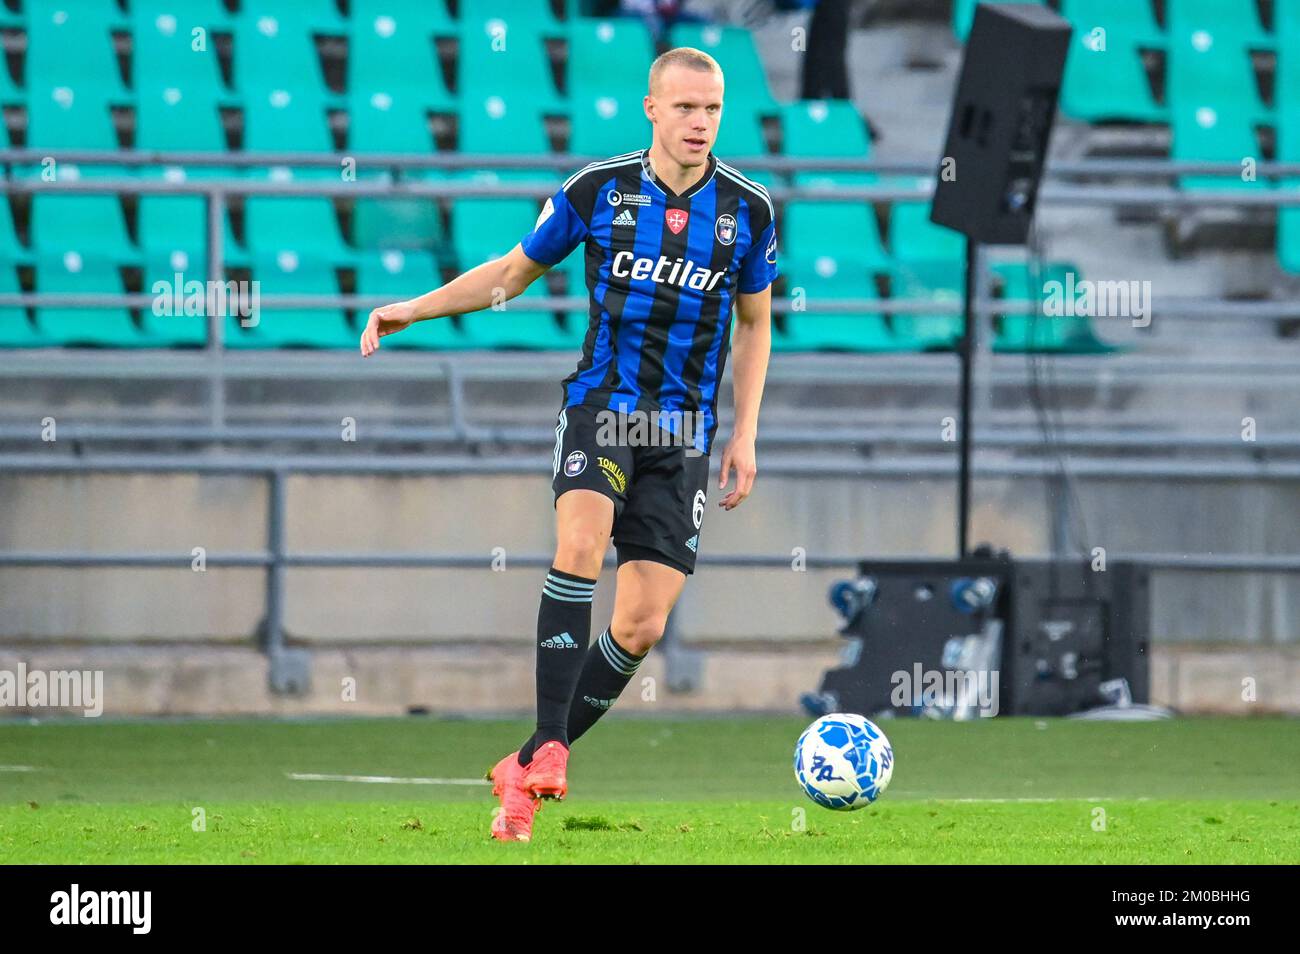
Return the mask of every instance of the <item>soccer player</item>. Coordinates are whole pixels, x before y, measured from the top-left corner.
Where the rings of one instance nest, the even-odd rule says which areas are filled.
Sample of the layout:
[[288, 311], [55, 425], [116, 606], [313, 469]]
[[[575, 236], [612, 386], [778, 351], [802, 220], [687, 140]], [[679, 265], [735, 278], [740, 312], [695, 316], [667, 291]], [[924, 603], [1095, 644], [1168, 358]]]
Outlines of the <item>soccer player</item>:
[[[363, 356], [374, 354], [382, 337], [402, 330], [415, 321], [482, 310], [503, 296], [512, 298], [583, 243], [590, 304], [589, 325], [578, 366], [564, 381], [553, 463], [557, 549], [544, 583], [537, 625], [536, 669], [537, 717], [535, 733], [488, 774], [502, 803], [490, 831], [499, 840], [529, 840], [538, 799], [565, 797], [568, 748], [612, 706], [652, 646], [662, 637], [667, 618], [694, 567], [705, 508], [709, 461], [717, 426], [716, 399], [729, 348], [733, 351], [734, 429], [721, 457], [720, 490], [737, 480], [718, 504], [728, 512], [746, 500], [754, 483], [757, 420], [770, 352], [770, 285], [777, 275], [774, 209], [766, 190], [713, 155], [723, 109], [724, 75], [713, 57], [693, 48], [677, 48], [660, 55], [651, 66], [643, 109], [653, 129], [650, 147], [584, 166], [546, 201], [534, 228], [506, 257], [477, 266], [432, 292], [372, 311], [360, 343]], [[591, 597], [611, 538], [618, 552], [613, 621], [591, 642]], [[731, 342], [732, 307], [737, 319]]]

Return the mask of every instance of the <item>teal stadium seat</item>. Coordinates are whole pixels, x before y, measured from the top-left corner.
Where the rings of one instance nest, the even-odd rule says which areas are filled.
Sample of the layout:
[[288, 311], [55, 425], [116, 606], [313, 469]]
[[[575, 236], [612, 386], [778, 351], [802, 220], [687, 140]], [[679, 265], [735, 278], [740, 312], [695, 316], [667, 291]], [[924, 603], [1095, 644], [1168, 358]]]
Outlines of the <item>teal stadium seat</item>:
[[[266, 260], [281, 252], [293, 252], [304, 262], [324, 261], [339, 266], [351, 266], [356, 254], [344, 241], [333, 201], [325, 196], [250, 196], [245, 200], [244, 215], [245, 246], [252, 258]], [[254, 176], [284, 182], [311, 180], [333, 183], [339, 182], [338, 174], [332, 170], [289, 170], [283, 166], [249, 173]]]
[[[781, 106], [782, 138], [782, 151], [788, 157], [831, 158], [854, 158], [866, 161], [870, 155], [870, 142], [863, 120], [851, 102], [837, 100], [805, 100]], [[792, 182], [797, 186], [814, 187], [860, 186], [874, 184], [878, 178], [870, 172], [824, 170], [795, 171]]]
[[[1277, 159], [1284, 162], [1300, 162], [1300, 0], [1276, 0], [1274, 8], [1274, 23], [1278, 44], [1275, 86], [1277, 93]], [[1279, 209], [1277, 247], [1280, 264], [1289, 271], [1300, 273], [1300, 205]], [[1300, 177], [1286, 181], [1282, 187], [1289, 194], [1300, 190]]]
[[884, 273], [892, 263], [882, 243], [876, 218], [870, 204], [863, 202], [836, 202], [805, 200], [792, 200], [786, 204], [781, 222], [783, 232], [781, 240], [787, 255], [808, 263], [824, 256], [832, 256], [844, 265]]
[[464, 101], [480, 101], [490, 96], [518, 98], [521, 91], [526, 91], [533, 107], [543, 113], [554, 114], [565, 112], [565, 107], [557, 91], [544, 39], [532, 15], [524, 14], [521, 9], [538, 9], [543, 4], [516, 5], [515, 11], [508, 14], [497, 11], [494, 4], [492, 14], [477, 12], [462, 19], [459, 37], [459, 92]]
[[903, 350], [908, 346], [894, 337], [880, 312], [854, 313], [819, 311], [819, 305], [829, 300], [856, 298], [877, 300], [878, 295], [870, 269], [851, 257], [841, 258], [832, 252], [809, 259], [800, 259], [787, 255], [783, 264], [787, 293], [793, 301], [802, 303], [805, 310], [787, 312], [783, 318], [781, 331], [773, 339], [774, 351], [827, 351], [884, 352]]
[[436, 52], [435, 37], [455, 35], [457, 27], [440, 0], [354, 0], [349, 25], [348, 87], [351, 97], [383, 90], [402, 100], [415, 99], [421, 107], [434, 112], [450, 112], [454, 107], [454, 99], [448, 90]]
[[213, 31], [229, 29], [229, 17], [219, 0], [133, 0], [131, 6], [134, 89], [141, 98], [153, 95], [156, 90], [182, 85], [191, 101], [203, 100], [229, 102], [230, 96], [222, 80]]
[[112, 31], [123, 27], [120, 12], [113, 0], [64, 0], [58, 3], [29, 0], [25, 5], [27, 44], [25, 68], [29, 88], [65, 87], [86, 98], [94, 97], [103, 102], [127, 103], [128, 96], [113, 45]]
[[296, 88], [267, 89], [256, 95], [251, 95], [245, 100], [243, 148], [247, 151], [285, 151], [334, 153], [333, 141], [329, 130], [326, 102], [312, 92], [301, 92]]
[[669, 35], [671, 47], [687, 46], [703, 50], [716, 59], [724, 72], [726, 111], [732, 115], [739, 111], [775, 115], [778, 105], [771, 92], [766, 73], [750, 30], [735, 26], [679, 23], [670, 28]]
[[[930, 202], [899, 201], [893, 204], [890, 214], [889, 249], [893, 262], [891, 269], [891, 296], [895, 298], [930, 298], [938, 302], [952, 302], [961, 300], [964, 281], [964, 239], [959, 233], [930, 222]], [[962, 320], [960, 314], [894, 313], [891, 326], [897, 336], [911, 340], [915, 348], [926, 350], [952, 347], [961, 334]]]
[[459, 115], [459, 148], [462, 153], [481, 154], [503, 153], [517, 155], [547, 154], [551, 149], [541, 109], [531, 97], [517, 93], [509, 97], [494, 93], [466, 93]]
[[204, 313], [186, 314], [186, 310], [202, 312], [206, 309], [199, 305], [204, 293], [194, 282], [205, 283], [207, 274], [203, 258], [178, 250], [147, 253], [144, 260], [142, 288], [145, 294], [152, 295], [159, 304], [159, 315], [151, 308], [141, 309], [140, 323], [143, 334], [158, 346], [171, 347], [202, 347], [207, 341], [207, 319]]
[[575, 94], [572, 98], [572, 128], [569, 151], [577, 155], [601, 158], [622, 154], [639, 148], [650, 139], [650, 125], [643, 112], [640, 98], [627, 95], [621, 97], [606, 91]]
[[[237, 348], [353, 348], [358, 346], [360, 334], [342, 308], [323, 306], [290, 309], [272, 308], [263, 303], [256, 324], [245, 328], [232, 318], [227, 327], [227, 346]], [[296, 294], [307, 295], [338, 295], [339, 289], [334, 270], [328, 261], [301, 256], [291, 251], [282, 251], [275, 254], [255, 256], [252, 265], [252, 274], [261, 296]]]
[[568, 85], [570, 96], [575, 100], [589, 101], [601, 95], [634, 100], [639, 114], [641, 98], [646, 94], [648, 71], [654, 56], [653, 44], [647, 27], [637, 19], [583, 19], [571, 22], [569, 32]]
[[[57, 346], [144, 347], [153, 344], [134, 323], [128, 308], [95, 308], [58, 306], [34, 308], [37, 333]], [[84, 256], [75, 250], [60, 254], [43, 255], [37, 260], [35, 268], [35, 287], [37, 292], [70, 294], [124, 294], [125, 288], [117, 265], [111, 259]]]
[[[435, 145], [422, 97], [410, 94], [403, 88], [395, 91], [353, 91], [349, 111], [349, 154], [358, 157], [358, 179], [392, 178], [388, 169], [367, 168], [367, 153], [397, 153], [432, 154]], [[441, 216], [434, 201], [426, 198], [357, 198], [353, 208], [352, 228], [353, 244], [362, 249], [398, 248], [402, 249], [439, 248], [444, 240]], [[422, 173], [414, 173], [414, 178], [422, 178]]]
[[1169, 8], [1169, 48], [1167, 78], [1168, 100], [1174, 109], [1194, 109], [1209, 107], [1247, 123], [1269, 122], [1272, 118], [1260, 95], [1250, 54], [1250, 50], [1265, 48], [1271, 45], [1256, 16], [1254, 3], [1208, 3], [1203, 0], [1180, 0]]
[[[386, 249], [364, 254], [359, 258], [357, 268], [357, 294], [382, 296], [388, 301], [407, 300], [440, 286], [441, 281], [432, 256], [426, 252], [416, 250]], [[468, 347], [453, 318], [442, 317], [417, 322], [399, 334], [383, 339], [382, 346], [400, 349], [451, 350]], [[368, 316], [369, 310], [358, 310], [356, 323], [359, 331]]]
[[14, 223], [9, 200], [5, 198], [0, 200], [0, 264], [6, 267], [16, 264], [28, 264], [31, 258], [29, 250], [21, 243]]
[[248, 99], [264, 99], [273, 91], [290, 91], [299, 104], [314, 100], [332, 104], [336, 99], [325, 82], [322, 65], [314, 39], [314, 33], [343, 32], [343, 21], [324, 12], [324, 8], [333, 9], [332, 3], [309, 3], [304, 0], [260, 0], [256, 5], [247, 5], [235, 21], [233, 61], [234, 83], [238, 94]]
[[[993, 350], [997, 352], [1032, 353], [1097, 353], [1116, 350], [1096, 337], [1089, 317], [1044, 315], [1041, 311], [1036, 314], [995, 314]], [[1009, 300], [1027, 300], [1041, 303], [1046, 300], [1046, 286], [1051, 282], [1059, 282], [1063, 288], [1067, 285], [1067, 275], [1073, 271], [1078, 281], [1078, 269], [1068, 263], [1045, 263], [1041, 265], [1036, 284], [1032, 282], [1030, 264], [1019, 262], [993, 264], [992, 271], [1002, 282], [1001, 298]]]
[[762, 120], [759, 112], [740, 108], [735, 108], [729, 104], [724, 108], [724, 116], [713, 152], [733, 164], [739, 162], [745, 175], [759, 180], [742, 167], [744, 157], [763, 156], [768, 154], [762, 126]]
[[1061, 97], [1061, 110], [1073, 118], [1090, 122], [1116, 121], [1163, 122], [1169, 117], [1166, 106], [1158, 102], [1152, 90], [1141, 56], [1141, 49], [1167, 49], [1167, 38], [1158, 25], [1148, 0], [1063, 0], [1061, 11], [1073, 27]]

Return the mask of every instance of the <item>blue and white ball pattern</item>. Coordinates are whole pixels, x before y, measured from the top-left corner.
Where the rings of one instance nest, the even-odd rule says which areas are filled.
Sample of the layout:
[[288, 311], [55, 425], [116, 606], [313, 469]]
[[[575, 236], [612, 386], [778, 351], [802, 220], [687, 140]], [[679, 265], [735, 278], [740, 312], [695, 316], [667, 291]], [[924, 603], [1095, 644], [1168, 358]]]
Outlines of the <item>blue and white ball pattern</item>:
[[794, 765], [796, 778], [808, 797], [820, 805], [833, 810], [856, 810], [874, 801], [884, 792], [891, 778], [894, 759], [891, 745], [882, 731], [871, 721], [857, 714], [834, 713], [820, 717], [803, 732], [795, 746]]

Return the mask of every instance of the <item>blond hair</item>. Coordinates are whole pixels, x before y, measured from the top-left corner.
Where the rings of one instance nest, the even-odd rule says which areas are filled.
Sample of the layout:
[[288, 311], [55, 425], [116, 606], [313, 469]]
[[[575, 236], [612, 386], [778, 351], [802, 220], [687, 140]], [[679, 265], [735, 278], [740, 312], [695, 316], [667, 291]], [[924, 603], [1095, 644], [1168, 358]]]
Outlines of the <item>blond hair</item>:
[[690, 47], [677, 47], [660, 54], [653, 62], [649, 71], [649, 91], [653, 96], [660, 76], [668, 67], [677, 65], [704, 72], [705, 71], [716, 72], [721, 79], [724, 73], [716, 60], [706, 52]]

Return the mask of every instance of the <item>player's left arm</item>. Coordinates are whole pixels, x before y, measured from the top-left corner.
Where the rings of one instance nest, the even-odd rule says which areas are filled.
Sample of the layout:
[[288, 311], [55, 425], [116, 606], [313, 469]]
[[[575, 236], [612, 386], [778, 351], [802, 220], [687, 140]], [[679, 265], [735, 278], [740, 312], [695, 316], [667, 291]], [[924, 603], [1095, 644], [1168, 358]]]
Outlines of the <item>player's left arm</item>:
[[735, 414], [733, 433], [723, 452], [719, 489], [725, 488], [733, 469], [736, 474], [736, 486], [718, 502], [725, 510], [734, 509], [750, 495], [756, 476], [756, 453], [755, 446], [759, 411], [769, 360], [771, 344], [771, 284], [759, 291], [738, 294], [736, 300], [736, 322], [731, 344]]

